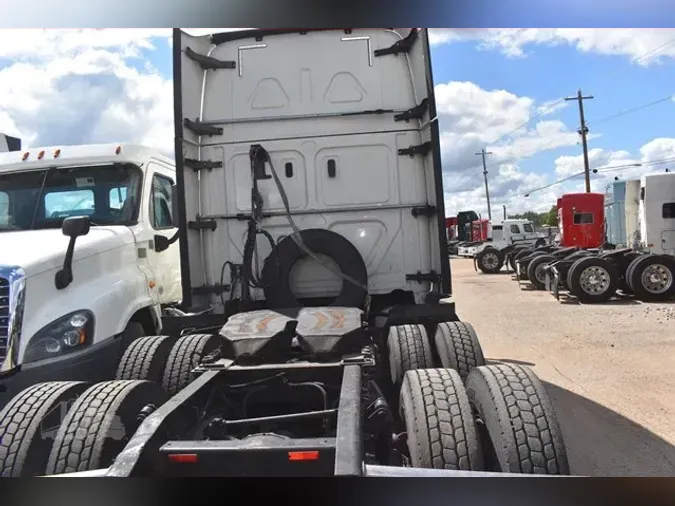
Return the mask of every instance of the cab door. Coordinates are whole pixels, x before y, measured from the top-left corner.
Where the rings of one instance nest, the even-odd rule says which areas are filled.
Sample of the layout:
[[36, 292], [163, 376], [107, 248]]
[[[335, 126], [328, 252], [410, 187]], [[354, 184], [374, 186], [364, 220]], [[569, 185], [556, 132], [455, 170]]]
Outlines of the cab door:
[[170, 240], [177, 233], [177, 229], [173, 224], [172, 215], [172, 187], [175, 183], [175, 171], [172, 167], [151, 159], [148, 163], [146, 175], [148, 180], [146, 186], [148, 198], [148, 228], [152, 238], [149, 244], [148, 253], [148, 264], [154, 278], [151, 283], [151, 287], [156, 294], [160, 303], [165, 304], [180, 301], [181, 297], [180, 259], [179, 244], [177, 240], [164, 251], [157, 251], [154, 236], [163, 236]]

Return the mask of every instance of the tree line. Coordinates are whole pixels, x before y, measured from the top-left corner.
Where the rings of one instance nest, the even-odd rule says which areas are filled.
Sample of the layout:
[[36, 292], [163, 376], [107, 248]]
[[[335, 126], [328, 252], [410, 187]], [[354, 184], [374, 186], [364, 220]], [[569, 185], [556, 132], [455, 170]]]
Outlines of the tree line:
[[509, 215], [509, 219], [525, 219], [531, 221], [535, 227], [550, 226], [556, 227], [558, 223], [557, 207], [553, 205], [549, 211], [538, 213], [531, 211], [526, 212], [521, 214]]

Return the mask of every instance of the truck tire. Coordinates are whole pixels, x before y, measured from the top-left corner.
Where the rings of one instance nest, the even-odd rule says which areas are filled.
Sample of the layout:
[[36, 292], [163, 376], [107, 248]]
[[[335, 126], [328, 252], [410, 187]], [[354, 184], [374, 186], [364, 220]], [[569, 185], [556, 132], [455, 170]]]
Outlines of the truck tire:
[[443, 368], [456, 370], [464, 382], [471, 369], [485, 364], [484, 356], [477, 336], [473, 326], [468, 323], [462, 322], [443, 322], [438, 325], [434, 338], [436, 349], [438, 353], [441, 364]]
[[542, 383], [529, 368], [511, 364], [499, 364], [479, 367], [472, 370], [467, 380], [466, 387], [469, 401], [477, 418], [479, 438], [489, 440], [491, 448], [490, 454], [486, 459], [486, 467], [490, 470], [512, 473], [566, 475], [570, 473], [566, 450], [561, 431], [551, 402]]
[[55, 381], [36, 384], [24, 390], [11, 399], [0, 413], [0, 477], [20, 477], [44, 475], [55, 434], [49, 434], [52, 430], [56, 431], [60, 426], [64, 413], [72, 402], [85, 391], [89, 384], [85, 382], [69, 381]]
[[636, 258], [628, 268], [630, 285], [636, 298], [642, 301], [649, 302], [660, 302], [669, 300], [675, 296], [675, 260], [665, 255], [647, 255]]
[[567, 286], [571, 293], [582, 303], [600, 303], [608, 301], [616, 292], [618, 288], [620, 277], [615, 265], [608, 260], [594, 256], [587, 257], [578, 259], [570, 268], [567, 277]]
[[[523, 249], [516, 253], [513, 258], [513, 264], [512, 266], [515, 273], [516, 271], [516, 265], [519, 260], [533, 253], [532, 249], [526, 248], [528, 249]], [[526, 273], [521, 273], [519, 279], [524, 280], [526, 280]]]
[[541, 247], [546, 245], [547, 243], [545, 239], [544, 239], [541, 238], [536, 240], [534, 247], [537, 248]]
[[417, 324], [409, 324], [405, 325], [399, 325], [390, 327], [388, 334], [387, 344], [389, 357], [389, 365], [391, 380], [394, 385], [400, 385], [405, 373], [410, 370], [430, 368], [433, 367], [433, 356], [431, 347], [425, 326]]
[[554, 257], [547, 254], [539, 255], [532, 259], [528, 265], [527, 272], [528, 279], [532, 285], [537, 290], [544, 290], [546, 286], [546, 280], [544, 268], [548, 264], [556, 260]]
[[217, 349], [220, 344], [221, 339], [219, 336], [207, 334], [194, 334], [181, 337], [174, 345], [169, 355], [164, 371], [162, 381], [162, 386], [165, 392], [170, 396], [175, 395], [189, 384], [192, 380], [192, 372], [205, 357]]
[[167, 336], [147, 336], [136, 340], [128, 347], [118, 365], [115, 379], [120, 380], [146, 380], [161, 383], [166, 363], [174, 341], [173, 339]]
[[404, 420], [407, 434], [407, 443], [412, 467], [421, 468], [475, 471], [483, 471], [483, 456], [467, 394], [458, 373], [449, 369], [421, 369], [406, 372], [403, 378], [399, 404], [402, 419]]
[[481, 271], [486, 274], [494, 274], [499, 272], [502, 268], [504, 264], [504, 256], [500, 251], [493, 247], [487, 247], [479, 252], [476, 257], [476, 264]]
[[[348, 240], [338, 233], [323, 229], [309, 229], [301, 231], [301, 237], [306, 248], [317, 255], [321, 254], [329, 257], [337, 264], [341, 272], [360, 284], [360, 286], [343, 279], [341, 292], [329, 305], [333, 306], [362, 307], [365, 299], [368, 280], [367, 270], [364, 260], [356, 247]], [[264, 292], [268, 307], [277, 308], [302, 307], [291, 289], [290, 280], [291, 270], [296, 263], [307, 256], [291, 236], [287, 236], [277, 245], [276, 256], [279, 262], [272, 260], [274, 253], [267, 258], [262, 269], [262, 278], [265, 285]]]
[[99, 469], [108, 467], [123, 448], [141, 423], [140, 413], [144, 407], [150, 404], [158, 408], [165, 400], [167, 396], [158, 385], [149, 381], [126, 380], [114, 380], [96, 384], [87, 389], [75, 402], [68, 412], [57, 434], [47, 463], [46, 474], [58, 474]]
[[120, 350], [120, 360], [128, 348], [134, 342], [140, 338], [146, 335], [145, 329], [141, 323], [134, 321], [129, 321], [126, 326], [123, 332], [122, 340]]

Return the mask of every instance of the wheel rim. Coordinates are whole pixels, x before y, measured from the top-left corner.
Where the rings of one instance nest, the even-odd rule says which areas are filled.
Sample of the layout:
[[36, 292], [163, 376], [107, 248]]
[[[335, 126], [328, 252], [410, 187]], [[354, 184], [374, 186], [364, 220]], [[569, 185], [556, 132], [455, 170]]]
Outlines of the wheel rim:
[[590, 295], [598, 295], [607, 291], [610, 285], [610, 276], [606, 269], [599, 266], [590, 266], [583, 270], [580, 276], [579, 282], [580, 286], [584, 292]]
[[673, 283], [673, 275], [671, 271], [668, 267], [661, 264], [654, 264], [648, 266], [643, 272], [641, 276], [641, 283], [645, 290], [653, 294], [661, 294], [667, 292], [671, 287]]
[[491, 269], [495, 269], [498, 265], [499, 261], [497, 255], [493, 253], [489, 252], [490, 253], [486, 253], [483, 257], [483, 263], [486, 268]]
[[546, 263], [541, 263], [543, 264], [538, 265], [535, 270], [535, 276], [538, 281], [542, 283], [546, 283], [546, 274], [545, 269], [547, 265]]

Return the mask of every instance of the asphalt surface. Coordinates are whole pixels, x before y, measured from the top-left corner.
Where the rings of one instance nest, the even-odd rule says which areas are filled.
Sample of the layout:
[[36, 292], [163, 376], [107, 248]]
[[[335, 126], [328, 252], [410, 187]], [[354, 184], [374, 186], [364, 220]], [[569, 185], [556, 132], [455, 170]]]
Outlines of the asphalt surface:
[[474, 325], [487, 360], [519, 363], [531, 367], [544, 382], [555, 407], [568, 450], [572, 474], [589, 476], [675, 476], [675, 303], [642, 303], [626, 299], [613, 301], [600, 305], [581, 305], [573, 301], [559, 302], [548, 292], [520, 289], [510, 274], [485, 275], [474, 271], [472, 260], [453, 259], [451, 263], [453, 279], [453, 296], [460, 319]]

